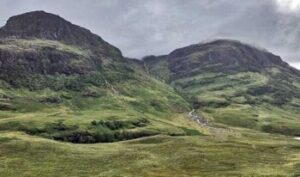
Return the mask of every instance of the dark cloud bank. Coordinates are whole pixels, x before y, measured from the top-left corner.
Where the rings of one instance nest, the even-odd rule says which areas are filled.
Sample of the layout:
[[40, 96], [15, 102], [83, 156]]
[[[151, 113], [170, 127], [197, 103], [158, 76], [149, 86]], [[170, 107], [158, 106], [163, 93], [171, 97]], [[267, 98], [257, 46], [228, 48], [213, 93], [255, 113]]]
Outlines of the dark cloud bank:
[[76, 24], [88, 28], [122, 50], [125, 56], [141, 58], [146, 55], [153, 54], [157, 55], [166, 54], [177, 48], [192, 44], [219, 38], [230, 38], [235, 39], [268, 49], [270, 51], [280, 55], [293, 66], [300, 68], [300, 2], [297, 0], [12, 0], [0, 0], [0, 26], [4, 25], [7, 18], [13, 15], [35, 10], [43, 10], [57, 14]]

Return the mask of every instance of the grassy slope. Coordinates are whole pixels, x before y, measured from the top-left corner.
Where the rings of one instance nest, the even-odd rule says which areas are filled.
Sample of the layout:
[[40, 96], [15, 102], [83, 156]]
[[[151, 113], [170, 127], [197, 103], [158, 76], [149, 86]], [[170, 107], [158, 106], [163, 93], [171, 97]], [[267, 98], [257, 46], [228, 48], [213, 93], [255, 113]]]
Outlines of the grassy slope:
[[[299, 134], [300, 126], [299, 120], [300, 101], [299, 97], [294, 94], [300, 91], [299, 82], [296, 78], [290, 78], [292, 82], [283, 83], [279, 80], [273, 78], [282, 73], [263, 73], [243, 72], [237, 74], [225, 75], [217, 73], [205, 74], [200, 74], [190, 78], [185, 78], [176, 80], [172, 84], [178, 87], [187, 95], [191, 97], [199, 104], [200, 112], [214, 121], [234, 126], [239, 126], [261, 130], [274, 133], [279, 133], [291, 135], [295, 135]], [[270, 91], [266, 88], [271, 87], [276, 88]]]

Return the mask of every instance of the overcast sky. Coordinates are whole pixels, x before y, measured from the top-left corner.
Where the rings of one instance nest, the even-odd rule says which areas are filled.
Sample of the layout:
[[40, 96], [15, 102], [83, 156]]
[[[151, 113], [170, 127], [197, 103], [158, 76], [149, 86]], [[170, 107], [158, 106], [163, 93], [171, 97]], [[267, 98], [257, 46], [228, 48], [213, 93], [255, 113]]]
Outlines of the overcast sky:
[[146, 55], [155, 54], [153, 55], [167, 54], [177, 48], [192, 44], [219, 38], [226, 38], [237, 39], [266, 49], [276, 54], [281, 55], [284, 60], [296, 67], [300, 68], [300, 0], [0, 0], [0, 26], [3, 26], [8, 18], [13, 15], [35, 10], [42, 10], [60, 15], [73, 23], [89, 29], [110, 43], [121, 49], [125, 56], [140, 58]]

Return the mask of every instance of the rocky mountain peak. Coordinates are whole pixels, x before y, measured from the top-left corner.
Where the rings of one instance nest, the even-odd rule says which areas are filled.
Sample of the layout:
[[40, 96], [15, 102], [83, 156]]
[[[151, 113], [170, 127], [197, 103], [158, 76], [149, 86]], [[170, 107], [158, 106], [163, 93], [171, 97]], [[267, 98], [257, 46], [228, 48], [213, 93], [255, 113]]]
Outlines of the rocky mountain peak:
[[0, 28], [0, 38], [13, 38], [30, 39], [34, 38], [50, 40], [55, 40], [63, 42], [67, 44], [79, 46], [83, 48], [88, 48], [93, 50], [99, 53], [106, 54], [110, 51], [114, 50], [113, 53], [120, 57], [121, 53], [118, 49], [112, 46], [106, 42], [100, 37], [88, 30], [79, 26], [75, 25], [59, 16], [54, 14], [49, 13], [42, 11], [34, 11], [11, 17], [9, 19], [4, 27]]
[[[28, 83], [27, 81], [37, 77], [42, 78], [55, 75], [85, 75], [94, 72], [98, 72], [104, 68], [108, 70], [117, 70], [110, 65], [114, 66], [118, 63], [123, 66], [125, 60], [120, 51], [120, 50], [101, 39], [100, 37], [86, 29], [73, 24], [57, 15], [52, 14], [42, 11], [34, 11], [9, 18], [5, 26], [0, 29], [0, 79], [15, 86], [24, 86]], [[28, 87], [36, 84], [29, 83]]]
[[267, 68], [272, 67], [280, 67], [287, 68], [293, 72], [299, 72], [292, 68], [278, 56], [271, 53], [263, 49], [258, 48], [250, 45], [239, 42], [240, 41], [222, 39], [206, 43], [201, 43], [192, 45], [182, 48], [176, 50], [170, 53], [167, 57], [169, 61], [172, 72], [177, 72], [181, 70], [185, 70], [187, 68], [203, 67], [204, 66], [217, 67], [220, 71], [224, 70], [224, 71], [228, 70], [232, 71], [237, 70], [242, 70], [261, 71]]

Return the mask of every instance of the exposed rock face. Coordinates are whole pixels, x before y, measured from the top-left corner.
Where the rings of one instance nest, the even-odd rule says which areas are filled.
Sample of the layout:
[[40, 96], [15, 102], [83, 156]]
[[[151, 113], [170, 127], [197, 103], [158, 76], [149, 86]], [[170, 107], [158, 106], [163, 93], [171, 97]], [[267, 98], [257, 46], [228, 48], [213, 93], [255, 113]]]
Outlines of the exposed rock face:
[[[83, 74], [88, 71], [96, 70], [97, 65], [89, 58], [85, 58], [82, 56], [71, 53], [57, 50], [54, 48], [46, 47], [42, 48], [30, 50], [22, 48], [23, 49], [16, 50], [0, 49], [0, 65], [1, 71], [7, 71], [5, 72], [0, 72], [0, 74], [7, 74], [11, 73], [15, 71], [20, 72], [25, 72], [39, 74], [53, 74], [57, 73], [64, 74], [70, 74], [74, 73]], [[80, 63], [76, 64], [76, 61], [81, 61], [84, 60], [84, 63]]]
[[15, 82], [24, 78], [28, 78], [32, 75], [47, 75], [62, 74], [66, 75], [77, 74], [85, 74], [94, 71], [98, 71], [105, 67], [103, 63], [123, 62], [125, 61], [119, 49], [109, 44], [96, 35], [92, 33], [88, 30], [73, 24], [56, 15], [51, 14], [41, 11], [35, 11], [12, 17], [8, 20], [6, 25], [0, 29], [0, 79], [4, 80], [10, 83]]
[[299, 71], [289, 66], [286, 62], [282, 61], [280, 57], [273, 54], [264, 50], [259, 49], [242, 43], [237, 41], [229, 40], [219, 40], [204, 44], [197, 44], [175, 50], [168, 55], [164, 56], [160, 56], [150, 60], [146, 58], [144, 61], [150, 66], [161, 60], [166, 60], [168, 64], [168, 68], [173, 75], [183, 74], [191, 72], [207, 72], [205, 71], [213, 72], [234, 73], [244, 71], [248, 71], [259, 72], [263, 71], [268, 68], [275, 67], [280, 68], [292, 73], [300, 75]]
[[[232, 67], [237, 66], [241, 69], [245, 69], [256, 70], [258, 71], [267, 67], [276, 66], [278, 65], [283, 66], [288, 66], [287, 63], [283, 62], [280, 57], [272, 54], [268, 52], [246, 45], [236, 41], [223, 40], [219, 40], [210, 43], [193, 45], [173, 51], [168, 57], [168, 59], [170, 62], [170, 67], [171, 71], [175, 72], [179, 71], [183, 69], [182, 67], [191, 67], [191, 69], [201, 66], [207, 66], [220, 65], [224, 70], [229, 69]], [[181, 63], [187, 60], [192, 62], [190, 66], [185, 66], [189, 63]]]
[[94, 51], [108, 56], [114, 53], [117, 57], [121, 57], [121, 52], [116, 48], [112, 46], [106, 42], [98, 36], [92, 33], [86, 29], [73, 24], [58, 16], [53, 14], [47, 13], [43, 11], [35, 11], [11, 17], [7, 22], [5, 26], [0, 29], [0, 37], [3, 38], [12, 37], [17, 38], [30, 39], [35, 38], [61, 41], [67, 44], [81, 46], [79, 47], [93, 49]]

